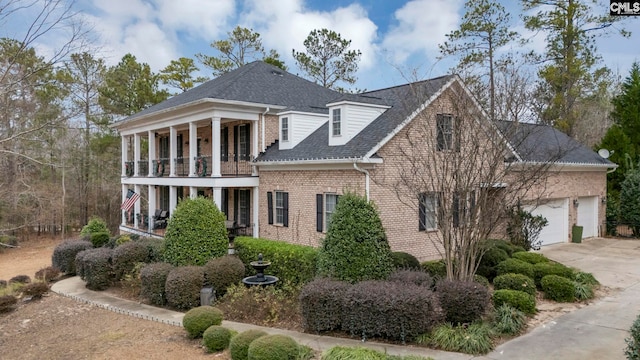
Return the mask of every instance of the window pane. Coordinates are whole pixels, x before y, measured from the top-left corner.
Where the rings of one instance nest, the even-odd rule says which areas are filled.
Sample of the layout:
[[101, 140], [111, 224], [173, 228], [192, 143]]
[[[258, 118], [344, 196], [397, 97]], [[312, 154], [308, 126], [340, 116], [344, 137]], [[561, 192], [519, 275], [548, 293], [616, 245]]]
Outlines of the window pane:
[[288, 141], [288, 118], [284, 117], [286, 118], [282, 118], [282, 141]]
[[443, 115], [439, 114], [437, 118], [437, 140], [438, 150], [452, 150], [453, 130], [453, 123], [451, 115]]
[[275, 195], [275, 203], [276, 223], [279, 224], [283, 224], [284, 222], [284, 199], [283, 192], [276, 192]]
[[341, 114], [340, 109], [334, 109], [333, 112], [332, 122], [333, 132], [333, 136], [337, 136], [341, 135]]
[[436, 195], [432, 193], [426, 195], [424, 199], [425, 203], [425, 225], [426, 229], [437, 229], [437, 202]]
[[329, 225], [331, 221], [332, 215], [334, 213], [336, 205], [337, 199], [337, 195], [335, 194], [325, 194], [325, 230], [329, 228]]

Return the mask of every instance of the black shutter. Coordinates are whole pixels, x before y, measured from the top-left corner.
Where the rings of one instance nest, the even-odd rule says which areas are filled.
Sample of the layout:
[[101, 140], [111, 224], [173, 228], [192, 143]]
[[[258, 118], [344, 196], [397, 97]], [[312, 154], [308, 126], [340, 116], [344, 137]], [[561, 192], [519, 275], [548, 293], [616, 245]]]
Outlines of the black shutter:
[[272, 224], [274, 223], [273, 218], [273, 196], [272, 192], [267, 192], [267, 196], [268, 216], [268, 224]]
[[234, 189], [234, 222], [235, 220], [236, 224], [239, 224], [239, 220], [238, 216], [239, 212], [239, 191], [238, 189]]
[[425, 193], [421, 193], [420, 195], [419, 193], [419, 231], [423, 231], [426, 230], [426, 195]]
[[453, 220], [453, 227], [455, 228], [459, 227], [460, 221], [460, 196], [457, 192], [453, 194], [452, 214]]
[[289, 204], [288, 197], [288, 192], [284, 192], [283, 195], [283, 225], [284, 227], [288, 227]]
[[246, 133], [245, 149], [243, 149], [244, 159], [242, 160], [247, 160], [247, 161], [251, 159], [251, 127], [250, 123], [245, 125], [246, 129], [245, 135]]
[[323, 230], [323, 195], [321, 194], [317, 194], [316, 197], [316, 207], [317, 217], [316, 215], [317, 223], [317, 232], [322, 232]]
[[234, 161], [238, 161], [238, 157], [239, 141], [238, 142], [239, 136], [239, 127], [237, 124], [234, 128], [233, 133], [234, 131]]
[[224, 213], [227, 220], [229, 219], [228, 212], [228, 198], [229, 194], [228, 192], [228, 188], [223, 188], [221, 192], [221, 211]]
[[230, 128], [226, 127], [222, 129], [221, 130], [221, 150], [220, 148], [221, 156], [221, 161], [225, 161], [224, 162], [228, 161], [228, 151], [229, 153], [228, 144], [228, 133]]

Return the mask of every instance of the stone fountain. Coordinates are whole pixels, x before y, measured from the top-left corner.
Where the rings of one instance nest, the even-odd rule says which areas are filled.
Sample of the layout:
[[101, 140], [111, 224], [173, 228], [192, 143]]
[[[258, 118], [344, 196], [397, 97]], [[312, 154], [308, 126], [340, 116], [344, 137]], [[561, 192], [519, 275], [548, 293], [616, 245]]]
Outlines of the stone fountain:
[[275, 284], [279, 279], [274, 276], [264, 274], [264, 270], [269, 267], [271, 263], [268, 261], [263, 261], [263, 256], [261, 252], [258, 256], [258, 260], [250, 263], [251, 266], [256, 270], [257, 274], [253, 276], [245, 277], [242, 281], [247, 287], [256, 286], [266, 286]]

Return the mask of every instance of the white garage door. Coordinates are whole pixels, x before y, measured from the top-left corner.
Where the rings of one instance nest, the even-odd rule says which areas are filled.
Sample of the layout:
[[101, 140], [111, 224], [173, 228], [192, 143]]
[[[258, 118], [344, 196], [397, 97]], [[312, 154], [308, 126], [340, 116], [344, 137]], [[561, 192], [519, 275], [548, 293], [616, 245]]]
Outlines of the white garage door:
[[542, 245], [546, 245], [568, 241], [568, 199], [559, 199], [555, 200], [550, 200], [535, 207], [529, 207], [526, 209], [534, 215], [541, 215], [547, 219], [548, 225], [543, 228], [538, 239], [540, 240]]
[[583, 227], [583, 234], [582, 238], [585, 238], [597, 236], [598, 214], [598, 197], [597, 196], [593, 197], [582, 197], [578, 198], [577, 219], [577, 225]]

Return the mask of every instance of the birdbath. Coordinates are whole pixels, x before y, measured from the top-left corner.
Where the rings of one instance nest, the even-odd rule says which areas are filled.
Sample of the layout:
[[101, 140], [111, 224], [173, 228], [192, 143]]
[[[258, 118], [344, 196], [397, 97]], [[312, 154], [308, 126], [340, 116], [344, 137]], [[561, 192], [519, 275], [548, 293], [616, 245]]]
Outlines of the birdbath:
[[246, 277], [241, 281], [248, 287], [260, 285], [261, 286], [266, 286], [275, 284], [279, 279], [274, 276], [264, 274], [264, 270], [270, 266], [271, 262], [263, 260], [263, 255], [260, 253], [257, 261], [250, 262], [250, 265], [256, 270], [257, 274], [253, 276]]

